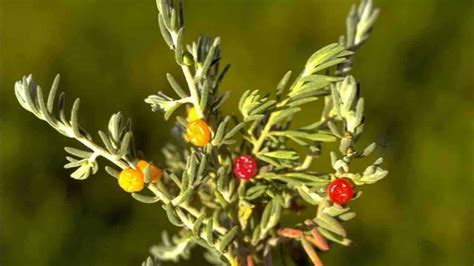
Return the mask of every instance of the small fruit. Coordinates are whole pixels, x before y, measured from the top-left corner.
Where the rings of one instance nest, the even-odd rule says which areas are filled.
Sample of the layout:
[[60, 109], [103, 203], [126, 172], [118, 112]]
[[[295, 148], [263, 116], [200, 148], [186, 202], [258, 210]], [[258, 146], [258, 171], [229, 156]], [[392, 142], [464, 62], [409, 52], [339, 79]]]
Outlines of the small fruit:
[[328, 195], [331, 200], [332, 201], [340, 205], [343, 205], [349, 202], [353, 197], [353, 186], [349, 180], [345, 178], [338, 178], [330, 183], [327, 190]]
[[257, 171], [257, 164], [255, 160], [252, 156], [248, 155], [239, 155], [234, 161], [233, 173], [240, 179], [244, 180], [248, 180], [254, 177]]
[[211, 138], [211, 132], [209, 127], [205, 121], [201, 119], [200, 119], [187, 123], [185, 135], [186, 140], [196, 146], [205, 146], [210, 142]]
[[188, 109], [188, 113], [187, 118], [188, 122], [192, 122], [200, 119], [200, 118], [194, 106], [193, 106]]
[[127, 192], [131, 193], [141, 191], [144, 187], [144, 176], [143, 174], [140, 170], [129, 168], [122, 170], [120, 174], [119, 173], [118, 182], [120, 187]]
[[155, 183], [158, 182], [162, 175], [162, 170], [151, 163], [150, 163], [144, 160], [140, 160], [137, 164], [137, 169], [140, 170], [145, 176], [145, 170], [148, 165], [150, 165], [150, 167], [151, 181]]

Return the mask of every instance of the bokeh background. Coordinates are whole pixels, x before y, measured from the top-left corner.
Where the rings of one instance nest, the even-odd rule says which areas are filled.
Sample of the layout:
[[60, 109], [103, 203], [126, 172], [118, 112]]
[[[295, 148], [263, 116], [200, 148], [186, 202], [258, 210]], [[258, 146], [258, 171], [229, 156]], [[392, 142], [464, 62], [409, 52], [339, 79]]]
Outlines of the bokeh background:
[[[63, 146], [79, 146], [71, 140], [66, 139], [17, 105], [12, 85], [25, 74], [34, 73], [35, 80], [45, 88], [49, 87], [56, 73], [62, 73], [61, 89], [66, 91], [70, 104], [74, 96], [82, 99], [81, 123], [90, 131], [105, 128], [109, 115], [120, 110], [133, 119], [140, 146], [151, 160], [159, 161], [162, 144], [169, 140], [169, 125], [157, 114], [151, 112], [142, 99], [158, 90], [170, 91], [165, 79], [165, 72], [181, 78], [172, 56], [162, 40], [157, 25], [154, 0], [127, 1], [123, 0], [96, 1], [92, 0], [1, 0], [0, 174], [0, 265], [138, 265], [147, 255], [147, 247], [158, 242], [161, 230], [173, 230], [159, 206], [141, 204], [133, 200], [117, 186], [114, 180], [103, 171], [85, 181], [73, 181], [62, 167], [65, 162]], [[336, 246], [322, 258], [330, 265], [472, 265], [474, 261], [473, 199], [474, 189], [473, 164], [473, 91], [474, 81], [473, 52], [474, 6], [472, 1], [422, 0], [375, 0], [382, 11], [373, 36], [357, 55], [354, 74], [361, 83], [366, 101], [367, 121], [363, 144], [374, 140], [379, 144], [378, 155], [384, 156], [390, 176], [376, 185], [364, 187], [364, 197], [350, 205], [358, 212], [358, 218], [346, 224], [357, 245], [350, 248]], [[287, 69], [299, 72], [311, 52], [338, 39], [344, 31], [345, 17], [353, 0], [206, 0], [186, 1], [187, 43], [206, 32], [223, 37], [223, 62], [233, 64], [223, 86], [234, 94], [224, 107], [226, 113], [234, 112], [237, 100], [242, 91], [249, 88], [271, 91]], [[308, 107], [298, 119], [303, 124], [315, 116], [315, 108]], [[193, 251], [192, 265], [206, 265], [200, 254], [202, 250]], [[190, 265], [189, 260], [179, 265]]]

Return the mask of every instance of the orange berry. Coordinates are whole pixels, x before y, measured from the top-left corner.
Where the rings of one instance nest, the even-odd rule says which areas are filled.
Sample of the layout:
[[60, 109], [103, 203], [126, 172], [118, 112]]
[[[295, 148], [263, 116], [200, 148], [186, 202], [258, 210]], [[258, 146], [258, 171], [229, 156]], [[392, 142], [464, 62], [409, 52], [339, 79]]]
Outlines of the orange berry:
[[137, 169], [141, 171], [144, 175], [145, 173], [145, 169], [149, 164], [150, 166], [150, 170], [151, 178], [152, 182], [158, 182], [162, 175], [162, 170], [151, 163], [150, 163], [144, 160], [140, 160], [137, 164]]
[[120, 187], [127, 192], [131, 193], [141, 191], [144, 187], [144, 176], [143, 174], [140, 170], [129, 168], [122, 170], [120, 174], [119, 173], [118, 182]]
[[209, 127], [205, 121], [201, 119], [194, 121], [188, 123], [186, 127], [185, 137], [187, 141], [191, 143], [196, 146], [205, 146], [210, 142], [211, 138], [211, 132]]
[[190, 122], [195, 121], [200, 119], [200, 118], [194, 106], [193, 106], [189, 108], [188, 111], [187, 119], [189, 123]]

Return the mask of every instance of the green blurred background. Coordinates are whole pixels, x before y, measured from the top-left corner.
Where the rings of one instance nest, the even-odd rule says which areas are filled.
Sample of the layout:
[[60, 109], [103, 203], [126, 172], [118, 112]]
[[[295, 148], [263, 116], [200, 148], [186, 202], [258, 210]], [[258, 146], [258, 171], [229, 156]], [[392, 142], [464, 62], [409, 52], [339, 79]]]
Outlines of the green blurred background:
[[[81, 182], [70, 179], [68, 171], [63, 169], [65, 145], [79, 147], [76, 143], [61, 136], [18, 106], [13, 91], [14, 82], [30, 72], [44, 88], [49, 87], [56, 73], [62, 73], [61, 89], [66, 91], [70, 104], [74, 96], [82, 99], [81, 123], [90, 131], [105, 128], [109, 115], [119, 110], [133, 118], [139, 145], [151, 160], [160, 160], [159, 148], [169, 139], [169, 124], [142, 102], [146, 96], [160, 90], [170, 91], [165, 79], [166, 71], [181, 77], [173, 58], [159, 35], [154, 1], [34, 0], [1, 0], [1, 92], [0, 103], [1, 161], [0, 265], [138, 265], [147, 255], [147, 248], [158, 241], [162, 229], [173, 231], [159, 205], [144, 205], [133, 200], [102, 170], [95, 176]], [[350, 248], [336, 246], [322, 258], [330, 265], [472, 265], [474, 261], [473, 200], [474, 188], [472, 159], [473, 149], [473, 90], [474, 82], [473, 51], [474, 1], [422, 0], [376, 0], [382, 12], [372, 37], [356, 56], [354, 74], [361, 83], [366, 101], [367, 122], [362, 144], [374, 140], [379, 144], [378, 155], [384, 156], [390, 175], [377, 185], [365, 187], [363, 197], [351, 205], [358, 213], [357, 219], [346, 224], [357, 245]], [[317, 49], [336, 40], [344, 31], [345, 17], [353, 0], [219, 0], [186, 1], [187, 43], [206, 32], [223, 37], [223, 61], [233, 65], [222, 87], [234, 93], [223, 109], [229, 113], [235, 111], [236, 102], [242, 91], [249, 88], [270, 91], [288, 69], [299, 72], [308, 56]], [[309, 106], [298, 119], [301, 123], [310, 121], [315, 112]], [[198, 249], [193, 252], [193, 265], [206, 265]], [[317, 165], [327, 166], [327, 161]]]

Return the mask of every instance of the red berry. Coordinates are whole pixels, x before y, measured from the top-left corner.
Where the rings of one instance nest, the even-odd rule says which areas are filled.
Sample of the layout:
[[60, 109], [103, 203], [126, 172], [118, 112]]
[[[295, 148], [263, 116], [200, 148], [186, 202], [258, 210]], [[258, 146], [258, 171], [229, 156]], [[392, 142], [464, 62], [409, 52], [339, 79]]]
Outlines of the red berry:
[[343, 205], [349, 202], [353, 197], [353, 186], [349, 180], [345, 178], [338, 178], [330, 183], [327, 190], [329, 198], [334, 202], [340, 205]]
[[252, 156], [248, 155], [242, 155], [237, 157], [234, 161], [234, 166], [233, 171], [234, 173], [239, 179], [248, 180], [255, 176], [255, 175], [257, 171], [257, 164], [255, 160]]

